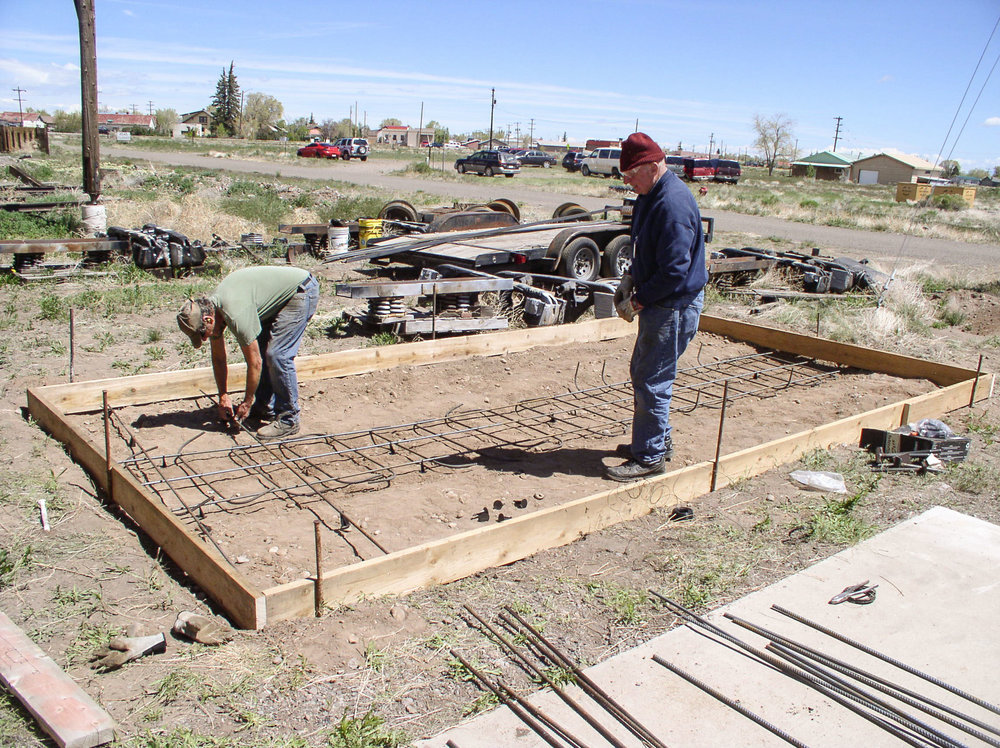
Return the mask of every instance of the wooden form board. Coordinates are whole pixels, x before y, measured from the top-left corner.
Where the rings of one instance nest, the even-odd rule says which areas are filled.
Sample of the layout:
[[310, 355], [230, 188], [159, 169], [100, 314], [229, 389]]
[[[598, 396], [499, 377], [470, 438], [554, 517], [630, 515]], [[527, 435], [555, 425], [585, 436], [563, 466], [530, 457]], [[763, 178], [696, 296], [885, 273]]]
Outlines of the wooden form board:
[[[705, 462], [634, 484], [628, 484], [504, 522], [324, 572], [323, 597], [329, 603], [351, 602], [368, 595], [407, 592], [427, 585], [455, 580], [497, 564], [509, 563], [545, 549], [567, 544], [585, 534], [709, 492], [713, 465]], [[970, 403], [974, 390], [978, 400], [992, 394], [994, 374], [976, 377], [976, 371], [705, 315], [699, 329], [767, 348], [905, 378], [929, 379], [941, 389], [721, 457], [718, 468], [717, 486], [762, 473], [814, 449], [856, 442], [861, 427], [890, 428], [924, 417], [936, 416]], [[269, 622], [312, 614], [316, 580], [305, 579], [260, 591], [210, 547], [192, 534], [127, 474], [113, 465], [111, 473], [112, 497], [242, 628], [261, 628]], [[540, 346], [612, 339], [632, 334], [636, 328], [615, 318], [590, 322], [342, 352], [299, 358], [297, 369], [302, 381], [346, 376], [404, 365], [427, 365], [479, 355], [501, 355]], [[33, 417], [68, 448], [106, 491], [108, 483], [103, 445], [97, 446], [64, 418], [70, 414], [100, 410], [104, 391], [113, 407], [196, 397], [215, 390], [210, 368], [28, 389], [28, 404]], [[231, 366], [231, 387], [242, 389], [243, 366]]]

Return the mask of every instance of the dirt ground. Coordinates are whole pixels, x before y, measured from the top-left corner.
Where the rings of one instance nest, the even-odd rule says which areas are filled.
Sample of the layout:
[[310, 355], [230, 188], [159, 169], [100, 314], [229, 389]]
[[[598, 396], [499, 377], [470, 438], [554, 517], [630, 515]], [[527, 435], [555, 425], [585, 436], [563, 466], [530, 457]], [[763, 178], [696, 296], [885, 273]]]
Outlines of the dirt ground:
[[[802, 490], [788, 480], [789, 465], [693, 501], [693, 519], [676, 523], [665, 510], [590, 535], [577, 542], [446, 585], [397, 598], [375, 599], [327, 610], [322, 618], [277, 623], [260, 632], [240, 631], [229, 644], [211, 649], [168, 635], [168, 650], [106, 674], [90, 670], [86, 659], [98, 644], [129, 626], [144, 634], [168, 630], [180, 610], [214, 613], [210, 601], [115, 507], [99, 496], [85, 472], [25, 415], [25, 387], [67, 381], [66, 318], [46, 319], [46, 297], [67, 297], [82, 290], [67, 284], [42, 290], [2, 287], [3, 380], [0, 440], [0, 607], [119, 722], [121, 745], [329, 746], [367, 714], [379, 745], [401, 744], [439, 731], [489, 703], [448, 653], [450, 648], [516, 682], [515, 668], [463, 618], [463, 603], [487, 614], [508, 603], [536, 622], [583, 665], [597, 662], [671, 628], [677, 621], [649, 600], [649, 588], [706, 610], [768, 584], [928, 507], [942, 505], [999, 523], [996, 467], [1000, 413], [995, 400], [944, 418], [956, 431], [972, 438], [969, 462], [938, 476], [872, 474], [851, 445], [806, 457], [797, 467], [839, 471], [847, 480], [850, 501]], [[496, 410], [533, 395], [555, 395], [626, 379], [630, 339], [371, 374], [303, 385], [304, 433], [334, 434], [443, 416], [451, 410]], [[336, 500], [392, 550], [482, 525], [481, 511], [519, 513], [609, 488], [599, 471], [624, 429], [610, 426], [602, 433], [552, 447], [547, 443], [504, 456], [479, 444], [470, 468], [401, 472], [386, 490], [337, 491]], [[727, 452], [929, 390], [929, 383], [846, 371], [814, 386], [791, 388], [766, 399], [744, 398], [729, 406], [724, 445]], [[76, 380], [86, 380], [134, 370], [165, 371], [195, 363], [173, 329], [173, 299], [150, 311], [77, 314]], [[252, 509], [206, 510], [204, 518], [221, 544], [261, 586], [305, 577], [312, 564], [312, 513], [284, 499]], [[996, 297], [958, 291], [947, 302], [964, 315], [964, 326], [929, 331], [923, 349], [903, 352], [975, 368], [982, 353], [986, 372], [998, 369]], [[211, 423], [208, 401], [124, 409], [120, 414], [142, 443], [169, 454]], [[718, 427], [718, 409], [703, 407], [676, 416], [676, 466], [712, 458]], [[6, 695], [0, 703], [0, 744], [47, 745], [29, 716]], [[354, 347], [361, 341], [323, 332], [341, 304], [330, 292], [326, 275], [317, 334], [305, 341], [303, 354]], [[743, 345], [701, 334], [682, 363], [691, 368], [752, 353]], [[186, 450], [232, 445], [235, 438], [212, 427]], [[331, 564], [351, 562], [350, 547], [331, 534], [326, 546]], [[47, 499], [52, 531], [41, 531], [37, 500]], [[82, 415], [79, 422], [95, 436], [103, 430], [99, 417]], [[747, 309], [722, 303], [707, 311], [746, 317]], [[252, 491], [250, 483], [226, 487], [237, 494]], [[123, 442], [115, 457], [129, 457]]]

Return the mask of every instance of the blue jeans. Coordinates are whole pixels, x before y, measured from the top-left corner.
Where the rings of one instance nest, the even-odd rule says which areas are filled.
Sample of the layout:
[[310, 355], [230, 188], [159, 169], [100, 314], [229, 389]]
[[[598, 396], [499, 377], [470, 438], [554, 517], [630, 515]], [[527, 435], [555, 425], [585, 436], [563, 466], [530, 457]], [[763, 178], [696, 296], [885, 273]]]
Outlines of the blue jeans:
[[690, 304], [678, 308], [659, 304], [644, 307], [639, 313], [638, 333], [631, 360], [630, 371], [634, 395], [634, 408], [631, 446], [633, 458], [640, 463], [649, 464], [664, 458], [667, 443], [670, 438], [669, 409], [678, 360], [697, 331], [705, 293], [701, 292]]
[[294, 361], [308, 322], [317, 310], [320, 283], [312, 275], [298, 287], [296, 292], [272, 319], [262, 323], [262, 330], [257, 339], [263, 361], [261, 375], [255, 395], [255, 407], [271, 409], [278, 420], [291, 426], [299, 422], [298, 384]]

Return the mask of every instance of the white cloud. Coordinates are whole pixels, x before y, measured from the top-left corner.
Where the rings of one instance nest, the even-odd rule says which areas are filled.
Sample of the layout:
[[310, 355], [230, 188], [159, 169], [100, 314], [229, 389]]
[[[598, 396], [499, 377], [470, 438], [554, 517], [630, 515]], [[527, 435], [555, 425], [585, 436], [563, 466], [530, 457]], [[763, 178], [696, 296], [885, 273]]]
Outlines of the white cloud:
[[878, 79], [878, 83], [888, 83], [893, 81], [894, 79], [892, 75], [887, 74], [882, 76], [882, 77]]
[[128, 9], [126, 9], [122, 11], [124, 15], [131, 17], [135, 17], [135, 13]]
[[40, 86], [51, 87], [78, 84], [79, 80], [79, 66], [71, 63], [60, 65], [51, 64], [45, 65], [33, 65], [9, 58], [0, 58], [0, 73], [8, 75], [19, 83], [28, 86]]
[[985, 120], [983, 124], [986, 126], [992, 127], [996, 126], [1000, 126], [1000, 117], [990, 117]]

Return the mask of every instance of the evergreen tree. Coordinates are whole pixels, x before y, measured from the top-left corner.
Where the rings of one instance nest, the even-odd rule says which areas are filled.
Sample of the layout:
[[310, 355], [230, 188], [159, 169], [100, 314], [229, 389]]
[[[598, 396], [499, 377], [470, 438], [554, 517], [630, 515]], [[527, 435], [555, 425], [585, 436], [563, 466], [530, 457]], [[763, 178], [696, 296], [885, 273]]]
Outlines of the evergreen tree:
[[235, 74], [232, 60], [228, 73], [224, 67], [217, 83], [216, 91], [211, 104], [214, 118], [213, 129], [217, 134], [232, 135], [236, 132], [240, 111], [240, 95], [238, 83]]

